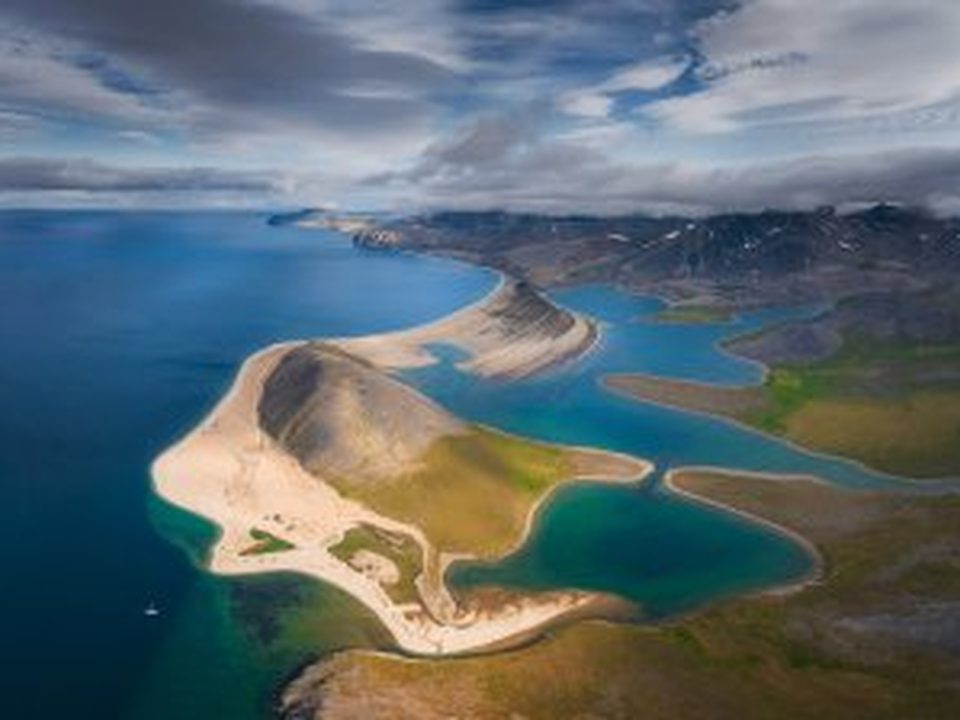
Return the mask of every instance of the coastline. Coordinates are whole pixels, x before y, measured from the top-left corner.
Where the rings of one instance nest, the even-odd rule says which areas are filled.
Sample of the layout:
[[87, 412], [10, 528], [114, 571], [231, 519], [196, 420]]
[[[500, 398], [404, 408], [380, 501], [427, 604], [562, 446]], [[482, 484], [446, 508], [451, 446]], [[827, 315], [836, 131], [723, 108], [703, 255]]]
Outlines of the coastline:
[[[638, 467], [636, 475], [615, 478], [608, 475], [586, 473], [573, 475], [565, 481], [557, 484], [540, 496], [527, 513], [522, 532], [515, 542], [503, 552], [498, 560], [518, 551], [525, 545], [534, 529], [541, 511], [561, 490], [581, 484], [634, 485], [639, 486], [648, 481], [656, 468], [652, 462], [620, 452], [600, 450], [584, 446], [567, 446], [555, 443], [541, 443], [548, 446], [580, 453], [596, 453], [623, 460]], [[474, 556], [444, 552], [439, 559], [438, 573], [442, 582], [451, 566], [457, 562], [477, 560]], [[494, 431], [506, 436], [517, 437], [496, 429]]]
[[790, 475], [735, 470], [710, 466], [688, 466], [669, 469], [663, 476], [662, 484], [667, 491], [686, 499], [735, 516], [750, 523], [763, 527], [799, 545], [812, 561], [811, 569], [804, 575], [790, 582], [745, 595], [782, 596], [793, 594], [823, 582], [826, 576], [826, 562], [820, 551], [814, 543], [796, 530], [759, 515], [710, 498], [678, 484], [677, 476], [710, 475], [731, 478], [745, 477], [771, 482], [801, 482], [830, 485], [816, 476]]
[[[534, 635], [571, 614], [582, 614], [599, 599], [595, 594], [567, 590], [536, 599], [525, 597], [494, 614], [450, 613], [446, 609], [458, 607], [444, 580], [451, 563], [474, 557], [438, 552], [417, 527], [378, 514], [344, 497], [317, 476], [310, 474], [263, 432], [256, 414], [256, 401], [262, 393], [264, 380], [283, 356], [309, 341], [293, 341], [274, 344], [247, 358], [230, 389], [198, 427], [157, 459], [152, 467], [156, 492], [170, 502], [214, 521], [221, 533], [211, 553], [209, 570], [225, 574], [291, 572], [308, 575], [340, 587], [376, 614], [403, 652], [418, 656], [459, 655], [512, 645], [517, 639]], [[322, 341], [367, 362], [381, 372], [437, 361], [422, 344], [439, 341], [449, 336], [469, 339], [478, 326], [488, 334], [491, 321], [485, 310], [518, 287], [502, 273], [496, 286], [484, 296], [444, 317], [410, 329], [370, 336]], [[398, 605], [389, 598], [382, 585], [337, 559], [329, 552], [350, 529], [366, 524], [412, 537], [423, 551], [423, 566], [416, 579], [423, 605]], [[667, 490], [759, 524], [800, 544], [814, 561], [810, 574], [786, 586], [765, 590], [763, 594], [792, 592], [819, 580], [823, 562], [816, 548], [800, 534], [763, 518], [699, 496], [674, 483], [675, 473], [702, 471], [728, 475], [744, 474], [782, 479], [786, 476], [718, 468], [678, 468], [666, 472], [663, 483]], [[272, 522], [269, 514], [239, 513], [226, 496], [219, 503], [177, 482], [176, 476], [209, 475], [212, 467], [227, 493], [283, 495], [282, 484], [298, 488], [297, 500], [272, 516], [285, 522]], [[561, 486], [579, 482], [640, 483], [649, 477], [654, 465], [633, 456], [585, 447], [540, 443], [582, 453], [628, 460], [635, 471], [629, 477], [584, 471], [568, 477], [539, 496], [526, 515], [522, 534], [503, 555], [513, 552], [527, 541], [541, 509]], [[256, 555], [243, 554], [244, 546], [250, 544], [249, 529], [265, 525], [296, 546], [291, 551]], [[587, 342], [574, 345], [574, 357], [596, 350], [604, 338], [599, 324], [576, 315], [591, 332]], [[499, 372], [487, 376], [522, 377], [526, 358], [521, 352], [522, 362], [493, 365]], [[535, 373], [552, 368], [571, 359], [565, 350], [538, 360]], [[263, 487], [244, 487], [235, 477], [252, 474], [274, 476]], [[499, 336], [496, 343], [479, 348], [501, 359], [509, 337]], [[460, 367], [483, 376], [490, 366], [470, 366], [473, 356]], [[404, 346], [399, 355], [382, 354], [383, 348], [399, 343]], [[303, 514], [305, 492], [318, 512]], [[542, 352], [543, 342], [533, 344], [536, 352]], [[212, 434], [216, 449], [207, 448]], [[507, 437], [512, 434], [488, 428]]]
[[[456, 655], [509, 644], [517, 638], [528, 637], [569, 614], [583, 612], [598, 599], [592, 594], [571, 590], [538, 597], [512, 598], [495, 612], [446, 613], [448, 594], [442, 572], [453, 558], [440, 558], [439, 587], [431, 587], [427, 574], [432, 553], [439, 555], [418, 527], [379, 514], [339, 494], [333, 487], [309, 472], [267, 435], [260, 424], [257, 408], [265, 380], [287, 354], [307, 344], [302, 340], [274, 344], [250, 356], [243, 364], [229, 390], [197, 427], [155, 459], [151, 470], [155, 492], [170, 503], [213, 521], [220, 534], [209, 555], [209, 571], [226, 575], [289, 572], [312, 576], [345, 590], [377, 616], [403, 651], [422, 656]], [[400, 605], [392, 601], [381, 583], [333, 556], [330, 551], [351, 528], [368, 525], [410, 537], [420, 546], [424, 563], [417, 579], [421, 602]], [[640, 459], [589, 448], [558, 446], [580, 454], [581, 463], [594, 454], [630, 464], [629, 482], [648, 477], [653, 465]], [[595, 478], [614, 483], [619, 477], [590, 470], [587, 465], [542, 495], [527, 514], [521, 545], [531, 528], [535, 512], [559, 485]], [[281, 552], [250, 553], [252, 531], [264, 532], [292, 546]], [[500, 298], [506, 279], [489, 295], [453, 314], [469, 321], [492, 298]], [[545, 368], [569, 358], [566, 354], [539, 362]], [[442, 319], [428, 326], [444, 329], [450, 325]]]

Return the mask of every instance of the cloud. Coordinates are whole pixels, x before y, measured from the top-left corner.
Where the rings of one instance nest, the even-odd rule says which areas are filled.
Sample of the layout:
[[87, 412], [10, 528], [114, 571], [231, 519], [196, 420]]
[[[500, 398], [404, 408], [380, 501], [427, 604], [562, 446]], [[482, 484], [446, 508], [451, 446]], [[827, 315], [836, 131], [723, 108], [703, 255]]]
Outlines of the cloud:
[[458, 3], [451, 0], [418, 0], [414, 2], [398, 2], [394, 0], [273, 0], [275, 4], [316, 20], [335, 21], [337, 27], [348, 36], [362, 39], [364, 46], [371, 49], [415, 55], [429, 59], [439, 65], [459, 72], [469, 69], [470, 63], [463, 45], [461, 19], [458, 15]]
[[470, 123], [450, 138], [435, 143], [426, 149], [413, 170], [398, 176], [410, 179], [474, 176], [491, 171], [496, 172], [498, 167], [509, 164], [514, 156], [538, 144], [538, 135], [545, 117], [546, 105], [534, 104], [519, 109], [511, 113], [483, 116]]
[[596, 118], [609, 116], [615, 104], [615, 97], [621, 93], [641, 91], [648, 92], [659, 90], [678, 80], [690, 65], [690, 59], [683, 56], [677, 57], [665, 56], [643, 61], [621, 68], [605, 81], [596, 85], [569, 91], [561, 97], [560, 106], [564, 111], [572, 115]]
[[[873, 153], [820, 156], [752, 163], [735, 166], [685, 162], [649, 164], [610, 159], [603, 151], [574, 140], [550, 139], [513, 115], [487, 119], [464, 128], [457, 143], [437, 147], [409, 171], [376, 179], [403, 201], [435, 208], [496, 208], [549, 213], [675, 213], [701, 215], [735, 211], [757, 211], [773, 208], [809, 210], [820, 206], [899, 201], [952, 213], [960, 210], [960, 149], [915, 149]], [[415, 198], [403, 194], [412, 182], [417, 189]]]
[[[320, 17], [298, 13], [292, 8], [249, 0], [165, 0], [161, 3], [121, 0], [5, 0], [2, 12], [10, 23], [82, 47], [108, 60], [114, 72], [138, 78], [169, 96], [150, 99], [162, 102], [191, 128], [220, 133], [247, 130], [266, 132], [273, 128], [332, 133], [350, 137], [419, 133], [433, 113], [432, 94], [448, 89], [457, 78], [449, 68], [419, 53], [372, 48]], [[73, 72], [75, 91], [127, 96], [137, 105], [136, 93], [120, 92], [105, 81], [101, 67], [68, 67], [61, 58], [59, 73]]]
[[667, 99], [648, 108], [646, 112], [668, 126], [695, 133], [727, 132], [761, 126], [807, 123], [855, 122], [881, 117], [908, 124], [917, 120], [915, 113], [960, 101], [960, 4], [949, 0], [853, 0], [817, 4], [815, 8], [801, 0], [746, 0], [739, 9], [718, 14], [698, 25], [693, 36], [703, 59], [698, 72], [704, 87], [697, 93]]
[[158, 119], [159, 114], [130, 93], [109, 87], [90, 65], [84, 66], [76, 60], [76, 47], [67, 42], [53, 43], [31, 36], [14, 37], [0, 33], [0, 106], [6, 112], [33, 119], [35, 123], [53, 122], [78, 118], [103, 121], [148, 122]]
[[264, 197], [321, 202], [359, 197], [367, 205], [399, 198], [412, 204], [610, 212], [683, 208], [694, 212], [878, 198], [915, 200], [944, 207], [952, 193], [932, 185], [955, 178], [925, 147], [939, 144], [947, 162], [960, 142], [960, 6], [953, 0], [848, 0], [811, 6], [798, 0], [420, 0], [56, 0], [4, 0], [0, 9], [0, 155], [85, 157], [93, 160], [4, 160], [6, 201], [16, 193], [79, 193], [91, 197], [187, 197], [192, 189], [200, 202], [220, 193], [262, 202]]
[[282, 185], [276, 175], [268, 173], [238, 172], [203, 167], [181, 168], [127, 168], [86, 159], [51, 158], [0, 158], [0, 193], [16, 192], [61, 191], [92, 193], [167, 193], [172, 192], [193, 193], [197, 192], [276, 193]]
[[602, 91], [612, 93], [633, 90], [644, 90], [649, 91], [661, 88], [677, 80], [690, 64], [689, 59], [684, 57], [664, 57], [635, 64], [619, 71], [599, 87]]
[[672, 52], [681, 53], [689, 44], [685, 38], [686, 27], [690, 22], [704, 17], [729, 4], [730, 0], [533, 0], [506, 3], [486, 0], [457, 0], [460, 7], [460, 34], [465, 52], [473, 63], [473, 76], [482, 82], [477, 90], [500, 99], [520, 96], [530, 99], [533, 93], [555, 97], [561, 93], [598, 84], [617, 70]]

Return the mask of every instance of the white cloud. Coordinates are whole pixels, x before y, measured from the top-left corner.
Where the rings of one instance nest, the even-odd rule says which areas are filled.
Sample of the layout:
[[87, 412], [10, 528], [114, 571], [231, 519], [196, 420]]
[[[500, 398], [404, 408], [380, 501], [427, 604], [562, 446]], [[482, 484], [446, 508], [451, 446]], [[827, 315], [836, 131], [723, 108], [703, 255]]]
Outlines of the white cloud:
[[805, 0], [747, 0], [741, 8], [703, 22], [695, 34], [705, 61], [699, 72], [706, 85], [700, 93], [664, 100], [647, 110], [670, 127], [693, 132], [723, 132], [764, 125], [852, 122], [888, 117], [907, 125], [918, 121], [914, 114], [960, 100], [960, 4], [954, 0], [843, 0], [812, 4]]
[[607, 95], [591, 90], [578, 90], [565, 93], [560, 100], [560, 109], [570, 115], [587, 118], [605, 118], [609, 116], [615, 101]]
[[334, 18], [339, 28], [365, 47], [375, 50], [419, 55], [456, 71], [465, 71], [470, 65], [459, 35], [454, 3], [449, 0], [420, 0], [400, 3], [395, 0], [258, 0], [264, 4], [283, 7], [296, 12], [313, 21], [329, 21]]
[[606, 80], [599, 84], [570, 91], [562, 95], [559, 103], [560, 109], [570, 115], [589, 118], [608, 118], [614, 108], [616, 94], [632, 91], [656, 91], [674, 82], [689, 68], [690, 60], [684, 57], [662, 57], [633, 64], [620, 69]]
[[636, 64], [621, 70], [600, 86], [602, 91], [610, 93], [637, 90], [653, 91], [663, 87], [677, 80], [689, 66], [689, 58], [657, 58], [656, 60]]
[[454, 141], [436, 146], [412, 169], [378, 178], [386, 194], [403, 206], [419, 204], [439, 208], [491, 208], [554, 213], [676, 213], [702, 215], [734, 211], [757, 211], [771, 208], [808, 210], [824, 205], [868, 204], [885, 201], [905, 202], [945, 211], [960, 205], [960, 149], [916, 148], [882, 152], [818, 155], [743, 164], [635, 160], [606, 153], [602, 148], [622, 132], [622, 123], [597, 124], [605, 131], [597, 138], [572, 134], [547, 138], [539, 130], [550, 118], [521, 112], [489, 117], [464, 128]]

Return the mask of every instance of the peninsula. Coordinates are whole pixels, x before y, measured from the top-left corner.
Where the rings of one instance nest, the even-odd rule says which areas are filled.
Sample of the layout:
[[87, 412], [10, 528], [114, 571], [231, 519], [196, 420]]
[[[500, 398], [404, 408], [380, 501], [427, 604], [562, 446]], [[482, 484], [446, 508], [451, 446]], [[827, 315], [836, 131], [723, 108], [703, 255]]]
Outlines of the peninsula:
[[222, 533], [211, 554], [210, 569], [224, 575], [289, 571], [310, 575], [344, 589], [377, 615], [404, 651], [426, 655], [464, 653], [521, 638], [567, 613], [586, 611], [600, 596], [577, 592], [455, 598], [444, 582], [445, 568], [457, 558], [496, 559], [523, 542], [538, 504], [559, 484], [572, 480], [639, 481], [651, 471], [650, 463], [614, 453], [535, 442], [463, 422], [388, 372], [435, 361], [426, 344], [449, 343], [469, 353], [460, 368], [485, 377], [514, 378], [542, 371], [587, 351], [599, 333], [592, 321], [555, 306], [527, 286], [505, 279], [488, 297], [444, 320], [409, 331], [365, 338], [278, 344], [247, 359], [230, 391], [201, 425], [157, 459], [152, 470], [157, 490], [166, 500], [219, 524]]

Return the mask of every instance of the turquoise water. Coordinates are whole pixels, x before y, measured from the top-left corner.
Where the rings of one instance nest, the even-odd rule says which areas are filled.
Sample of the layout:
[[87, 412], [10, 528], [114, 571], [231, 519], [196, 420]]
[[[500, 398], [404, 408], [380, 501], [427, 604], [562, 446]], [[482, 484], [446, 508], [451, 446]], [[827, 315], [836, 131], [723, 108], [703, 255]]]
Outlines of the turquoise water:
[[642, 489], [579, 483], [558, 493], [538, 517], [537, 529], [521, 551], [494, 565], [477, 564], [456, 566], [449, 575], [454, 586], [462, 589], [490, 585], [528, 590], [570, 588], [615, 593], [639, 604], [646, 618], [655, 619], [688, 611], [704, 603], [735, 593], [757, 590], [800, 578], [812, 568], [810, 558], [800, 546], [758, 525], [744, 523], [740, 518], [694, 503], [651, 485]]
[[[217, 716], [240, 720], [268, 717], [278, 684], [311, 657], [341, 647], [388, 647], [383, 631], [355, 601], [318, 583], [286, 576], [241, 580], [210, 577], [199, 568], [214, 531], [207, 523], [162, 504], [151, 493], [147, 468], [157, 453], [194, 425], [224, 391], [242, 359], [267, 343], [294, 338], [381, 332], [434, 319], [485, 294], [496, 281], [490, 273], [445, 261], [357, 249], [336, 235], [265, 226], [263, 215], [229, 213], [0, 212], [0, 533], [5, 581], [0, 601], [6, 717], [25, 719], [57, 717], [204, 720]], [[707, 463], [762, 469], [817, 472], [838, 482], [861, 485], [884, 481], [849, 464], [807, 455], [723, 423], [623, 400], [599, 389], [596, 377], [609, 370], [643, 370], [727, 382], [756, 380], [760, 369], [714, 351], [717, 337], [778, 319], [784, 312], [749, 316], [734, 326], [659, 326], [634, 321], [658, 304], [594, 287], [558, 294], [558, 298], [610, 322], [604, 347], [584, 362], [539, 380], [508, 387], [464, 378], [446, 365], [416, 374], [416, 381], [456, 412], [519, 432], [550, 439], [627, 450], [668, 465]], [[461, 580], [549, 587], [565, 584], [613, 590], [640, 600], [652, 615], [668, 614], [727, 593], [769, 585], [802, 573], [806, 559], [791, 543], [726, 515], [666, 494], [655, 486], [637, 489], [594, 485], [564, 489], [544, 508], [529, 546], [497, 568], [464, 569]], [[160, 618], [145, 618], [142, 609], [152, 601], [162, 608]]]

